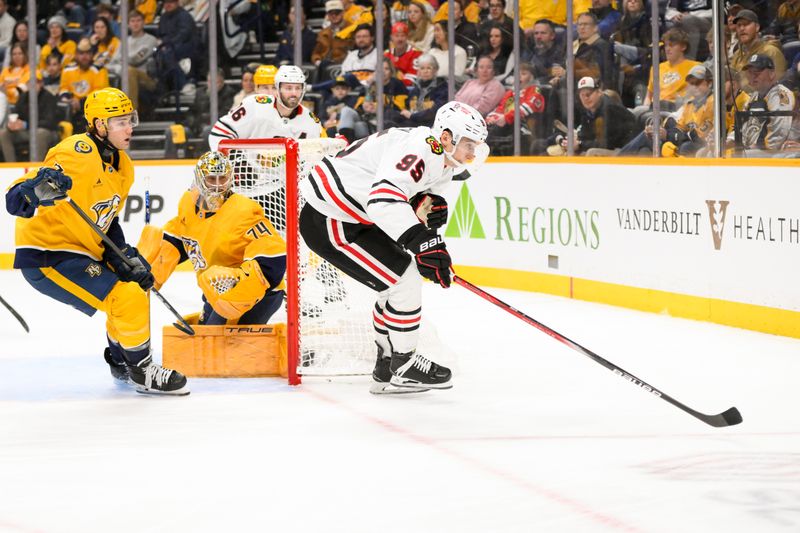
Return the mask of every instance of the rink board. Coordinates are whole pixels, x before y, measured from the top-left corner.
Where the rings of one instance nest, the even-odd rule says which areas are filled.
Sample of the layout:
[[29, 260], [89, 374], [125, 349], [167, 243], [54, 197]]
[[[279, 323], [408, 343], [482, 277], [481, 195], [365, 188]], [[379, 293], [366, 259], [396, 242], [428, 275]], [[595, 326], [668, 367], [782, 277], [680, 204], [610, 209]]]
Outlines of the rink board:
[[[460, 275], [478, 285], [536, 291], [796, 337], [800, 337], [800, 284], [793, 283], [792, 271], [800, 264], [800, 186], [795, 162], [762, 160], [737, 161], [659, 160], [620, 159], [603, 161], [588, 159], [495, 158], [466, 182], [454, 183], [447, 196], [452, 213], [444, 234]], [[127, 235], [138, 235], [144, 223], [144, 191], [149, 181], [153, 224], [163, 225], [173, 214], [179, 197], [191, 184], [192, 166], [182, 161], [137, 162], [136, 182], [120, 215]], [[0, 268], [10, 268], [13, 251], [13, 219], [5, 212], [4, 199], [0, 217]], [[21, 165], [0, 164], [0, 186], [4, 190], [25, 169]]]

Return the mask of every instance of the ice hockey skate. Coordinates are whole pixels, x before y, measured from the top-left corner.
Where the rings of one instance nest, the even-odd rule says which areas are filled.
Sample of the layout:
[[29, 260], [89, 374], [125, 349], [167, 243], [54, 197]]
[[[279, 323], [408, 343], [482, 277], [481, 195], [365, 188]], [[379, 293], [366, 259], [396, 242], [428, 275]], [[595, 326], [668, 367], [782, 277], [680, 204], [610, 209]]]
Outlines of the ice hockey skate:
[[104, 358], [110, 368], [111, 375], [115, 379], [126, 383], [130, 382], [130, 378], [128, 370], [128, 366], [124, 363], [119, 363], [113, 360], [110, 348], [105, 348], [104, 354]]
[[374, 382], [370, 388], [370, 393], [375, 394], [403, 394], [425, 392], [429, 390], [428, 388], [399, 387], [391, 383], [392, 374], [390, 369], [392, 357], [385, 356], [385, 350], [378, 345], [378, 350], [376, 362], [372, 375]]
[[449, 368], [439, 365], [414, 351], [409, 353], [393, 353], [390, 362], [390, 369], [391, 373], [390, 384], [399, 387], [417, 389], [447, 389], [452, 388], [451, 378], [452, 374]]
[[164, 395], [171, 395], [184, 396], [190, 393], [185, 376], [177, 371], [165, 368], [152, 362], [152, 358], [148, 357], [137, 366], [129, 366], [128, 369], [130, 376], [130, 380], [135, 387], [137, 392], [145, 394]]

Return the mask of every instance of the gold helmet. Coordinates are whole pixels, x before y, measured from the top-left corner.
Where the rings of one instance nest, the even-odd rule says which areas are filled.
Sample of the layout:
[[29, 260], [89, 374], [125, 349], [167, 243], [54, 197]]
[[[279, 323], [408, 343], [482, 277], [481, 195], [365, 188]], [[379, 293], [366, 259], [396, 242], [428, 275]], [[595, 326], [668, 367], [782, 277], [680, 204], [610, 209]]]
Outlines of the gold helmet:
[[259, 65], [255, 72], [253, 77], [253, 81], [256, 86], [261, 85], [274, 85], [275, 77], [278, 70], [275, 66], [271, 65]]
[[94, 91], [87, 97], [84, 106], [84, 115], [90, 129], [94, 129], [94, 123], [95, 119], [103, 120], [108, 128], [108, 119], [115, 117], [130, 115], [132, 127], [138, 126], [138, 114], [134, 109], [133, 104], [129, 97], [122, 91], [116, 88], [109, 87]]
[[[220, 208], [229, 194], [233, 183], [233, 166], [229, 160], [223, 153], [216, 151], [208, 151], [200, 157], [195, 167], [194, 185], [199, 194], [200, 208], [209, 211], [215, 211]], [[210, 181], [208, 177], [217, 178]]]

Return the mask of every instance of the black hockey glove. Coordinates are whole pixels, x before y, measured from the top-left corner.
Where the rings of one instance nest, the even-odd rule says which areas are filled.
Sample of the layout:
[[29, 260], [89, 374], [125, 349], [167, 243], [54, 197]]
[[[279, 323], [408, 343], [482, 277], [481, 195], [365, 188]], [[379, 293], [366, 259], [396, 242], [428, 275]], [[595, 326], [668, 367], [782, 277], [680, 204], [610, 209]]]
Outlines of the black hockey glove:
[[36, 176], [23, 182], [19, 185], [20, 191], [25, 199], [31, 206], [35, 208], [39, 206], [53, 206], [56, 200], [66, 198], [68, 190], [72, 187], [72, 179], [59, 170], [42, 166], [39, 170]]
[[405, 232], [397, 242], [415, 255], [415, 261], [420, 274], [424, 277], [438, 283], [445, 288], [449, 287], [451, 283], [451, 259], [442, 237], [433, 230], [427, 228], [422, 224], [417, 224]]
[[117, 254], [112, 250], [108, 249], [104, 252], [103, 259], [114, 271], [122, 282], [136, 282], [142, 289], [146, 291], [152, 288], [154, 284], [154, 275], [150, 272], [151, 267], [144, 257], [141, 256], [136, 248], [132, 246], [126, 245], [120, 248], [133, 265], [130, 266]]
[[[448, 216], [448, 206], [446, 200], [441, 196], [429, 193], [419, 193], [410, 199], [410, 203], [417, 217], [431, 229], [437, 229], [441, 227], [446, 223]], [[427, 198], [430, 202], [425, 202]]]

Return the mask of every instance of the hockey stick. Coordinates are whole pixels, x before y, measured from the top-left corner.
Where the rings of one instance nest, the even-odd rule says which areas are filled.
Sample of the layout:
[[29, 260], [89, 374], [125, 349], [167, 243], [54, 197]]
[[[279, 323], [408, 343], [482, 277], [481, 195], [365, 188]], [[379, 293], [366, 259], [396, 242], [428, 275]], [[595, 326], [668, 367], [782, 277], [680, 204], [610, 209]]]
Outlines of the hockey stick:
[[742, 416], [736, 407], [732, 407], [722, 413], [714, 415], [707, 415], [694, 410], [605, 359], [532, 318], [469, 282], [455, 275], [453, 281], [470, 291], [492, 303], [564, 344], [588, 357], [635, 385], [675, 406], [698, 419], [714, 427], [723, 427], [735, 425], [742, 422]]
[[27, 332], [29, 332], [29, 327], [25, 321], [17, 311], [0, 296], [0, 301], [11, 313], [19, 322], [25, 330]]
[[[126, 265], [133, 268], [135, 265], [119, 248], [89, 217], [68, 195], [66, 199], [70, 205], [79, 215], [95, 232], [109, 248], [121, 258]], [[179, 330], [188, 335], [194, 335], [195, 333], [193, 329], [169, 302], [155, 288], [151, 288], [151, 290], [172, 313], [179, 321], [173, 325]]]

